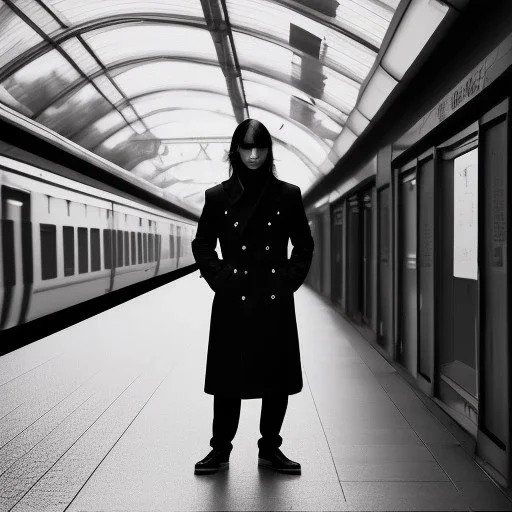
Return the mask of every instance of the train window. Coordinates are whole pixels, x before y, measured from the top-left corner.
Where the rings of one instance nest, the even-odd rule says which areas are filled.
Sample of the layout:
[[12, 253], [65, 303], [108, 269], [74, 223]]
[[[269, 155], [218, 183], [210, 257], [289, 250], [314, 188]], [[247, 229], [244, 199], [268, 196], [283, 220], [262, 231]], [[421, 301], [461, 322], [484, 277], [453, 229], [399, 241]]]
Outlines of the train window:
[[104, 257], [104, 265], [105, 269], [112, 269], [112, 251], [111, 244], [112, 234], [112, 230], [106, 228], [103, 232]]
[[159, 235], [156, 235], [155, 252], [155, 258], [158, 262], [160, 260], [161, 254], [161, 235], [157, 234]]
[[181, 242], [181, 227], [179, 226], [176, 227], [177, 235], [177, 255], [178, 257], [182, 255]]
[[134, 265], [137, 263], [136, 256], [136, 244], [135, 233], [133, 232], [130, 233], [131, 243], [131, 264]]
[[64, 276], [74, 275], [74, 226], [63, 226], [63, 242], [64, 264]]
[[88, 272], [89, 261], [88, 260], [89, 253], [88, 238], [88, 229], [84, 227], [78, 227], [78, 264], [79, 274], [86, 273]]
[[40, 224], [41, 254], [41, 274], [43, 280], [49, 279], [57, 277], [57, 259], [56, 236], [56, 226], [49, 224]]
[[116, 230], [111, 230], [112, 234], [111, 238], [112, 248], [112, 266], [116, 268], [117, 256], [117, 239]]
[[154, 235], [150, 233], [148, 236], [148, 260], [149, 262], [153, 262], [155, 260], [154, 255], [154, 245], [153, 241], [154, 239]]
[[100, 256], [100, 238], [99, 229], [95, 228], [91, 228], [90, 234], [91, 242], [91, 271], [96, 271], [101, 269]]
[[139, 231], [137, 234], [138, 250], [138, 264], [141, 264], [142, 262], [142, 235]]
[[125, 265], [129, 266], [130, 264], [130, 252], [129, 237], [129, 233], [128, 231], [124, 231], [124, 244], [125, 254], [124, 259], [125, 257]]
[[159, 239], [160, 235], [156, 234], [155, 233], [154, 252], [154, 257], [155, 261], [158, 261], [159, 259], [159, 254], [160, 250], [159, 245]]
[[[16, 285], [16, 270], [14, 239], [14, 220], [4, 218], [0, 220], [0, 222], [2, 229], [1, 233], [3, 245], [2, 249], [4, 280], [3, 285], [6, 287]], [[2, 189], [3, 191], [8, 187], [2, 186]]]
[[117, 230], [117, 267], [122, 267], [123, 265], [123, 231], [121, 230]]
[[147, 248], [147, 233], [144, 233], [143, 236], [143, 259], [144, 263], [147, 263], [148, 259]]
[[170, 258], [175, 258], [174, 236], [174, 227], [172, 224], [170, 227], [171, 234], [170, 235]]

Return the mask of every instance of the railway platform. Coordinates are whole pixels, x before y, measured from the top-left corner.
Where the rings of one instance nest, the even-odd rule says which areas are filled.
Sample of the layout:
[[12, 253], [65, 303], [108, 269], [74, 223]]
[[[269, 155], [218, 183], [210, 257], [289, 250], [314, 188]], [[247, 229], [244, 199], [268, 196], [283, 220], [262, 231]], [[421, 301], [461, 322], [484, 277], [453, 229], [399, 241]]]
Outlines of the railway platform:
[[420, 396], [360, 333], [305, 285], [295, 295], [305, 389], [291, 397], [282, 431], [284, 454], [302, 464], [302, 475], [284, 475], [257, 466], [257, 444], [261, 400], [244, 400], [229, 470], [211, 475], [194, 475], [194, 464], [208, 453], [214, 399], [203, 392], [209, 322], [213, 294], [196, 272], [6, 355], [0, 358], [0, 510], [89, 512], [209, 510], [512, 510], [512, 503], [465, 450], [460, 428], [434, 405]]

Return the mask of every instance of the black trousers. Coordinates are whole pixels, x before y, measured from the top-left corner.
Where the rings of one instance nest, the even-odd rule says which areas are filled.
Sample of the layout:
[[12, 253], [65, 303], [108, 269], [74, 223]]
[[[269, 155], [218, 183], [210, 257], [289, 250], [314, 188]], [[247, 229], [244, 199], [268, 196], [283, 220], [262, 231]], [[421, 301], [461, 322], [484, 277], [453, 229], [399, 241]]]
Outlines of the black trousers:
[[[214, 400], [213, 436], [210, 441], [210, 445], [212, 448], [232, 451], [233, 446], [231, 442], [234, 438], [238, 428], [241, 406], [241, 398], [215, 395]], [[258, 441], [258, 446], [261, 451], [271, 450], [279, 447], [282, 443], [282, 437], [279, 435], [285, 415], [288, 403], [288, 395], [271, 395], [262, 398], [262, 404], [260, 420], [260, 432], [262, 437]]]

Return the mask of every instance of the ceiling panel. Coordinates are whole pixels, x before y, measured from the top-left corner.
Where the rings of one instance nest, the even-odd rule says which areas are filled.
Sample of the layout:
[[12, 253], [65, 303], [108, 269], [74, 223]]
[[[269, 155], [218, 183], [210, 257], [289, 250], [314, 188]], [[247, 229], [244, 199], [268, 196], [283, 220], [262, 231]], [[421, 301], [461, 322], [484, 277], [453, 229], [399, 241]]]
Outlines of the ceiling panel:
[[[242, 77], [246, 76], [244, 71], [247, 69], [256, 74], [262, 74], [296, 87], [308, 96], [325, 101], [347, 115], [353, 107], [359, 90], [360, 84], [345, 76], [321, 65], [311, 70], [307, 66], [302, 73], [302, 59], [294, 57], [293, 52], [283, 49], [276, 44], [243, 34], [234, 34], [235, 43], [239, 62], [242, 69]], [[261, 60], [261, 55], [269, 56]]]
[[186, 17], [196, 17], [203, 18], [203, 12], [201, 6], [200, 0], [172, 0], [172, 2], [165, 0], [152, 0], [148, 1], [134, 0], [44, 0], [66, 24], [73, 25], [95, 21], [102, 18], [122, 15], [149, 14], [172, 15]]
[[15, 6], [17, 8], [32, 22], [43, 32], [49, 36], [62, 30], [60, 23], [35, 0], [11, 0]]
[[70, 96], [66, 96], [43, 111], [36, 119], [39, 122], [53, 130], [73, 140], [74, 136], [104, 115], [111, 111], [112, 107], [97, 91], [91, 83], [81, 88], [76, 92]]
[[[270, 66], [274, 66], [279, 62], [290, 64], [294, 53], [303, 55], [301, 51], [294, 51], [294, 47], [289, 44], [290, 34], [290, 23], [283, 19], [285, 33], [278, 37], [274, 34], [250, 30], [247, 34], [242, 25], [233, 25], [233, 35], [238, 57], [243, 59], [247, 62], [255, 62], [261, 65], [262, 61], [266, 62], [268, 56]], [[329, 42], [319, 35], [321, 40], [320, 53], [316, 58], [323, 65], [341, 73], [346, 74], [361, 83], [367, 75], [376, 58], [376, 53], [345, 36], [334, 34]], [[265, 51], [266, 59], [261, 59], [261, 51]], [[282, 72], [287, 73], [286, 68]], [[261, 23], [265, 22], [264, 18]]]
[[202, 90], [227, 95], [227, 88], [224, 76], [219, 67], [185, 62], [153, 62], [141, 65], [115, 75], [114, 79], [126, 96], [131, 97], [153, 92], [177, 89]]
[[333, 141], [341, 130], [341, 126], [333, 121], [326, 115], [315, 109], [315, 107], [291, 95], [281, 91], [273, 89], [266, 85], [244, 80], [244, 88], [247, 100], [250, 106], [254, 105], [276, 113], [285, 118], [294, 119], [313, 135], [320, 138], [327, 144], [332, 145]]
[[228, 115], [233, 115], [233, 111], [231, 103], [228, 96], [214, 93], [180, 90], [160, 92], [145, 95], [131, 100], [132, 105], [139, 116], [144, 117], [148, 114], [156, 111], [168, 109], [193, 109], [220, 113]]
[[318, 167], [325, 159], [329, 152], [329, 146], [313, 138], [305, 131], [285, 118], [277, 114], [271, 113], [256, 107], [251, 107], [250, 112], [251, 117], [260, 121], [265, 124], [272, 136], [277, 138], [305, 156], [314, 166]]
[[183, 138], [192, 139], [195, 137], [210, 137], [214, 138], [228, 134], [232, 134], [237, 125], [236, 121], [233, 116], [228, 116], [216, 113], [193, 110], [181, 110], [177, 111], [172, 111], [162, 112], [145, 117], [144, 121], [153, 134], [159, 138], [168, 139], [176, 139]]
[[118, 62], [136, 59], [167, 58], [203, 60], [210, 62], [217, 63], [217, 56], [211, 35], [206, 29], [175, 25], [146, 23], [142, 25], [133, 25], [111, 26], [86, 33], [82, 36], [104, 65], [108, 67]]
[[51, 50], [40, 57], [30, 62], [4, 80], [2, 84], [14, 98], [33, 112], [37, 113], [49, 106], [60, 93], [72, 84], [80, 80], [81, 76], [65, 58], [56, 50]]
[[0, 5], [0, 69], [13, 61], [20, 56], [26, 51], [43, 42], [43, 38], [39, 35], [11, 10], [3, 1]]

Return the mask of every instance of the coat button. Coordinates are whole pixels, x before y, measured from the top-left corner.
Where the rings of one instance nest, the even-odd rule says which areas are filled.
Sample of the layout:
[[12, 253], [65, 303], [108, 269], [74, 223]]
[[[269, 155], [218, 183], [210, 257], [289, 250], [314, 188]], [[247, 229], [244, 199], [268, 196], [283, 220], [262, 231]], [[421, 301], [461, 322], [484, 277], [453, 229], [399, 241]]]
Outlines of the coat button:
[[235, 222], [234, 225], [236, 228], [238, 226], [238, 222]]
[[242, 247], [242, 250], [246, 250], [246, 246], [244, 244]]
[[237, 269], [235, 269], [237, 268], [233, 269], [233, 271], [236, 275], [237, 272]]
[[269, 250], [269, 246], [266, 246], [265, 250], [266, 248], [267, 252]]
[[275, 269], [270, 270], [273, 272], [271, 273], [275, 273]]
[[271, 299], [275, 299], [275, 295], [271, 295]]
[[244, 300], [245, 300], [246, 297], [245, 296], [241, 296], [241, 299]]

